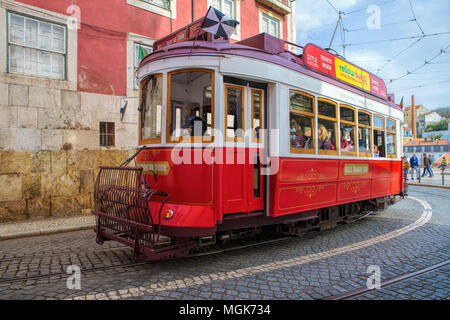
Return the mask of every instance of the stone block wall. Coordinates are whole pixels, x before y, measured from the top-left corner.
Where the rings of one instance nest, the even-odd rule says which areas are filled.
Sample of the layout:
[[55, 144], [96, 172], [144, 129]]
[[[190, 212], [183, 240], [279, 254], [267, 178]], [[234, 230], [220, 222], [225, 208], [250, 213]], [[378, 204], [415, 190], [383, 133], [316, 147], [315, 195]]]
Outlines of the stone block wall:
[[43, 151], [0, 151], [0, 222], [16, 221], [24, 219], [74, 215], [90, 213], [93, 202], [93, 191], [95, 179], [100, 165], [119, 165], [135, 152], [132, 150], [47, 150]]
[[[94, 182], [100, 165], [119, 165], [135, 152], [137, 144], [137, 99], [129, 99], [125, 117], [120, 121], [120, 105], [123, 101], [123, 97], [82, 92], [76, 91], [76, 85], [67, 81], [55, 80], [0, 73], [0, 223], [4, 222], [46, 217], [85, 214], [89, 213], [92, 206]], [[99, 147], [99, 122], [115, 122], [115, 147]]]

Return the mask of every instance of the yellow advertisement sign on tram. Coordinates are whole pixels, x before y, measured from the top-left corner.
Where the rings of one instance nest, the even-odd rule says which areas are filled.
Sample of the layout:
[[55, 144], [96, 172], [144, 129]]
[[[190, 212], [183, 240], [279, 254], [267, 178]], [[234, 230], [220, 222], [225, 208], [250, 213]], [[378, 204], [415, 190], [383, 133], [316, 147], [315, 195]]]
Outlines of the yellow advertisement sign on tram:
[[337, 58], [335, 58], [335, 67], [336, 77], [339, 79], [349, 83], [360, 88], [370, 91], [370, 83], [369, 74], [366, 72], [348, 63]]

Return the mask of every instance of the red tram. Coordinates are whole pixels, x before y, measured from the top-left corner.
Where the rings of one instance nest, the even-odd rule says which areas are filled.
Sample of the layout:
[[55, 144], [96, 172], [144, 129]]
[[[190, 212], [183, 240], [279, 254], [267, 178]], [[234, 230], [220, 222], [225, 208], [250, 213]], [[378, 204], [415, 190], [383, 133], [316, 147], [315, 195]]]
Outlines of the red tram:
[[[346, 221], [367, 211], [385, 207], [405, 192], [401, 159], [402, 141], [399, 127], [404, 114], [388, 93], [382, 80], [337, 56], [312, 44], [306, 45], [299, 56], [285, 49], [292, 44], [263, 33], [236, 43], [215, 39], [180, 41], [176, 39], [189, 39], [195, 23], [155, 42], [155, 51], [142, 60], [138, 70], [140, 87], [139, 149], [134, 159], [135, 167], [102, 167], [95, 185], [95, 206], [93, 212], [97, 217], [97, 242], [112, 239], [133, 247], [137, 258], [151, 260], [185, 255], [193, 248], [206, 241], [213, 242], [237, 231], [273, 227], [279, 232], [299, 233]], [[170, 237], [170, 242], [161, 243], [161, 236]]]

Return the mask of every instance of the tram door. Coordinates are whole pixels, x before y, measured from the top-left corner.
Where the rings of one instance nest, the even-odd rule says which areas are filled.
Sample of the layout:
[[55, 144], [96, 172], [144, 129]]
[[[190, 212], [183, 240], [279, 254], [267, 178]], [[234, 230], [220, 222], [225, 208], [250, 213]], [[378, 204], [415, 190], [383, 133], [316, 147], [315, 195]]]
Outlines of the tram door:
[[251, 87], [250, 85], [225, 84], [225, 126], [226, 130], [225, 137], [225, 161], [223, 167], [223, 204], [224, 214], [239, 213], [250, 213], [264, 210], [264, 180], [261, 173], [263, 154], [263, 145], [261, 129], [264, 129], [263, 117], [265, 96], [264, 88]]

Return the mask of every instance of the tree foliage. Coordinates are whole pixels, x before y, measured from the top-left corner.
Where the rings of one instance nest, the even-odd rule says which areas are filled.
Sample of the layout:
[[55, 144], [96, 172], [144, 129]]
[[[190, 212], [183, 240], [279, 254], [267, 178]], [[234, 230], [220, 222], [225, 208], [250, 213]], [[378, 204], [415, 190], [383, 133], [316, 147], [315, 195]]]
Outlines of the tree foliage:
[[444, 119], [439, 122], [430, 124], [426, 126], [425, 132], [439, 131], [443, 131], [447, 130], [448, 126], [449, 120]]

